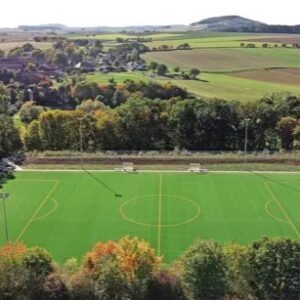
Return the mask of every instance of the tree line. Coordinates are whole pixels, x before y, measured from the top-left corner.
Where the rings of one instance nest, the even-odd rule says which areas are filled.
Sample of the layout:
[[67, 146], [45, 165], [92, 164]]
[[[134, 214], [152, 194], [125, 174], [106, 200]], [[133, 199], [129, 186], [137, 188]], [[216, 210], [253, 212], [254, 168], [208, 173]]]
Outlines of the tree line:
[[[60, 84], [59, 87], [53, 87], [45, 82], [38, 85], [32, 85], [28, 86], [23, 84], [13, 83], [6, 85], [0, 83], [0, 113], [4, 113], [10, 115], [15, 115], [24, 103], [33, 100], [38, 106], [45, 106], [49, 108], [74, 109], [83, 101], [88, 99], [99, 100], [109, 107], [116, 107], [123, 103], [133, 94], [138, 93], [142, 96], [152, 99], [159, 98], [165, 100], [175, 97], [188, 98], [188, 91], [168, 82], [165, 84], [159, 84], [152, 82], [147, 83], [143, 82], [135, 82], [131, 80], [127, 80], [122, 83], [117, 83], [112, 79], [108, 84], [98, 84], [94, 82], [86, 81], [84, 76], [71, 76], [68, 81]], [[0, 72], [0, 82], [1, 80], [1, 70]]]
[[52, 110], [46, 111], [30, 102], [23, 106], [20, 112], [21, 119], [28, 124], [22, 130], [20, 136], [26, 150], [70, 150], [77, 151], [80, 147], [80, 126], [84, 151], [109, 150], [163, 150], [184, 149], [196, 151], [234, 151], [243, 150], [246, 130], [248, 134], [248, 151], [262, 151], [266, 149], [273, 151], [282, 149], [291, 150], [300, 148], [300, 98], [294, 96], [279, 94], [264, 98], [256, 102], [243, 104], [238, 102], [218, 99], [183, 99], [179, 97], [174, 97], [167, 100], [147, 98], [137, 94], [131, 96], [121, 104], [113, 108], [109, 107], [99, 100], [87, 100], [78, 105], [76, 110], [70, 111]]
[[115, 300], [161, 300], [191, 300], [202, 299], [206, 300], [231, 299], [299, 299], [300, 291], [300, 242], [284, 238], [273, 239], [263, 238], [248, 246], [232, 243], [222, 245], [216, 242], [199, 240], [193, 243], [182, 255], [169, 265], [164, 265], [162, 257], [156, 256], [153, 248], [143, 240], [126, 236], [118, 241], [99, 242], [85, 255], [79, 264], [76, 258], [71, 258], [61, 265], [56, 262], [48, 251], [39, 247], [28, 248], [21, 243], [7, 244], [0, 248], [0, 294], [2, 300], [33, 300], [37, 299], [62, 300]]
[[[29, 151], [40, 150], [78, 150], [80, 146], [80, 125], [84, 151], [112, 150], [164, 150], [185, 149], [195, 151], [236, 151], [243, 150], [246, 128], [248, 132], [248, 151], [261, 151], [265, 150], [277, 151], [281, 149], [291, 150], [300, 148], [300, 97], [295, 96], [285, 93], [274, 94], [253, 102], [243, 103], [218, 99], [194, 98], [184, 90], [170, 83], [162, 84], [128, 81], [118, 84], [114, 82], [103, 85], [74, 79], [69, 85], [60, 87], [63, 101], [71, 105], [70, 110], [55, 110], [45, 105], [44, 98], [46, 94], [37, 88], [26, 101], [11, 100], [12, 95], [4, 85], [0, 86], [0, 155], [4, 156], [22, 148]], [[20, 129], [16, 129], [11, 117], [18, 111], [23, 125]]]

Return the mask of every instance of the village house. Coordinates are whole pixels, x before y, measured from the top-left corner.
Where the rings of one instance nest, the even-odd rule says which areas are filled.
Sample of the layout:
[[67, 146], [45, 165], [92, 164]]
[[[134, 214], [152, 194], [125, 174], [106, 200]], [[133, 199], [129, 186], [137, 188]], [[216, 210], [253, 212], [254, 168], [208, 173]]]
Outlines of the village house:
[[50, 79], [46, 76], [37, 72], [33, 71], [21, 71], [16, 74], [16, 81], [28, 85], [35, 84], [39, 84], [40, 82], [45, 80], [50, 81]]
[[57, 66], [46, 64], [44, 64], [39, 67], [39, 73], [45, 75], [45, 76], [49, 76], [51, 78], [59, 78], [63, 77], [64, 73], [62, 70], [60, 70]]
[[94, 72], [96, 68], [94, 63], [86, 61], [81, 61], [83, 62], [78, 63], [75, 67], [76, 70], [80, 70], [82, 72]]
[[111, 72], [113, 70], [112, 66], [107, 64], [102, 64], [104, 65], [100, 65], [99, 70], [100, 72], [105, 73]]
[[126, 66], [129, 71], [143, 71], [147, 69], [147, 67], [144, 62], [138, 61], [134, 61], [132, 62], [128, 62]]

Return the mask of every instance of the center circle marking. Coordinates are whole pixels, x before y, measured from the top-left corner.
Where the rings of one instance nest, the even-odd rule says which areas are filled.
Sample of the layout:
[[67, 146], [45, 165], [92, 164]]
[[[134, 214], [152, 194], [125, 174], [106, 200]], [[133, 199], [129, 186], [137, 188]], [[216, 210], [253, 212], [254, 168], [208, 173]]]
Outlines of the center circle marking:
[[[186, 197], [179, 196], [170, 194], [161, 194], [163, 195], [155, 194], [151, 194], [149, 195], [137, 196], [129, 199], [123, 203], [120, 207], [120, 213], [124, 219], [138, 225], [150, 227], [174, 227], [183, 225], [192, 222], [198, 218], [201, 212], [200, 206], [193, 200]], [[154, 198], [159, 199], [159, 197], [165, 197], [177, 199], [182, 200], [188, 203], [192, 206], [193, 206], [195, 210], [195, 214], [190, 218], [181, 222], [168, 224], [160, 224], [162, 225], [155, 224], [151, 224], [144, 222], [139, 221], [134, 219], [134, 218], [128, 216], [126, 212], [126, 208], [128, 205], [136, 200], [147, 198]]]

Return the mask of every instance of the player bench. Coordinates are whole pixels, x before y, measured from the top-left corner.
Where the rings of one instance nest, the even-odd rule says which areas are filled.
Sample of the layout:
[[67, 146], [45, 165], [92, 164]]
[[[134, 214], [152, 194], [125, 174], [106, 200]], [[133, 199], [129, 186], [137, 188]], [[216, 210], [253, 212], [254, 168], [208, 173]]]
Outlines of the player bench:
[[135, 168], [133, 163], [128, 162], [124, 162], [126, 163], [123, 163], [122, 167], [122, 171], [125, 172], [136, 172], [136, 168]]
[[208, 169], [204, 168], [201, 167], [200, 163], [193, 163], [189, 164], [188, 172], [189, 170], [189, 172], [200, 173], [207, 173], [208, 171]]

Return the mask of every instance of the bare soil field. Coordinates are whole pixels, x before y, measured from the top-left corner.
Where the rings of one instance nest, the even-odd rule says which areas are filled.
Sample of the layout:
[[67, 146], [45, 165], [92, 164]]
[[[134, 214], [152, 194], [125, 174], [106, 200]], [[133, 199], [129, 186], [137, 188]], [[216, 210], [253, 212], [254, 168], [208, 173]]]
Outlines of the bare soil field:
[[243, 41], [256, 42], [276, 43], [284, 43], [289, 44], [296, 43], [300, 43], [300, 35], [293, 35], [295, 36], [290, 36], [286, 37], [282, 36], [283, 37], [264, 37], [260, 38], [243, 40]]
[[246, 79], [250, 79], [260, 81], [276, 83], [287, 84], [296, 85], [300, 85], [300, 69], [298, 68], [285, 68], [281, 69], [261, 70], [246, 71], [240, 72], [236, 72], [229, 74], [232, 76]]

